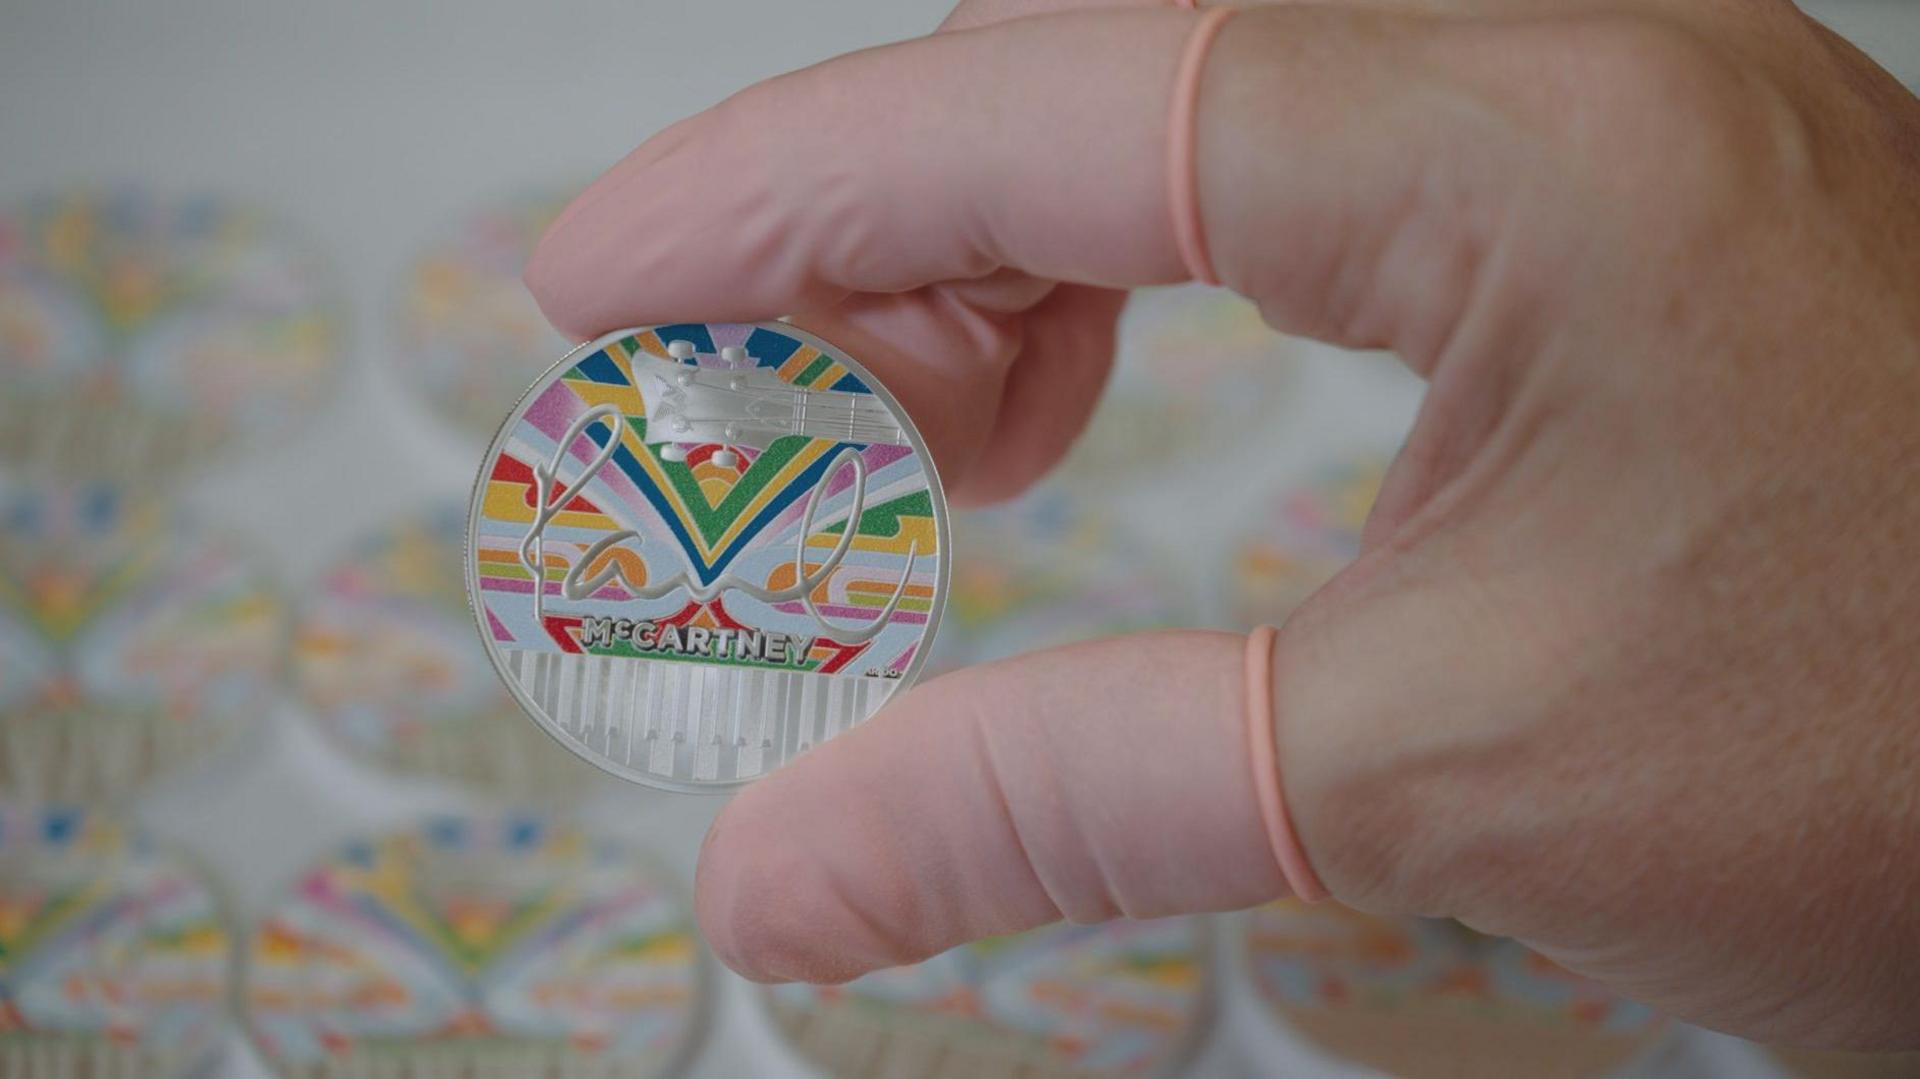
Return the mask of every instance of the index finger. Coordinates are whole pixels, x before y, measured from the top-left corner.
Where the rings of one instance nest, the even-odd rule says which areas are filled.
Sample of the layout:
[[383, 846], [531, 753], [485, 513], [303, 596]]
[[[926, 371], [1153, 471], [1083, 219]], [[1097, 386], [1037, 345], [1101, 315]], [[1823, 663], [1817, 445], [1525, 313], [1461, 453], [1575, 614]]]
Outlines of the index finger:
[[550, 228], [527, 267], [527, 283], [556, 327], [579, 338], [622, 325], [681, 319], [748, 320], [828, 306], [852, 292], [902, 292], [937, 282], [976, 279], [1010, 266], [1049, 279], [1122, 287], [1179, 280], [1186, 276], [1166, 207], [1166, 112], [1180, 53], [1196, 15], [1161, 8], [1038, 17], [860, 52], [762, 83], [654, 137], [591, 186]]
[[1192, 0], [960, 0], [940, 26], [939, 33], [977, 28], [1016, 19], [1048, 14], [1059, 14], [1077, 11], [1154, 7], [1194, 8], [1198, 5]]

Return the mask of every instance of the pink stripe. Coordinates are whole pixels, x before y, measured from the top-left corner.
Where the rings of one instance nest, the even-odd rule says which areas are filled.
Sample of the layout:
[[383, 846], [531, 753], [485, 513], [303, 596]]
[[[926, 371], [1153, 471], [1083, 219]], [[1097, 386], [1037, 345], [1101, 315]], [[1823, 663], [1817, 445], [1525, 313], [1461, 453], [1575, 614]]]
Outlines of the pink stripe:
[[[854, 619], [865, 615], [870, 621], [876, 608], [822, 605], [817, 608], [824, 616]], [[927, 617], [923, 613], [896, 610], [890, 624], [899, 624], [912, 625], [925, 624]], [[797, 602], [776, 605], [775, 609], [787, 614], [805, 614], [803, 606]]]
[[[533, 581], [516, 578], [483, 577], [481, 581], [482, 591], [523, 595], [534, 592]], [[589, 599], [618, 601], [632, 598], [629, 593], [617, 586], [609, 585], [592, 594]], [[545, 583], [543, 595], [556, 596], [561, 594], [561, 583], [549, 581]]]

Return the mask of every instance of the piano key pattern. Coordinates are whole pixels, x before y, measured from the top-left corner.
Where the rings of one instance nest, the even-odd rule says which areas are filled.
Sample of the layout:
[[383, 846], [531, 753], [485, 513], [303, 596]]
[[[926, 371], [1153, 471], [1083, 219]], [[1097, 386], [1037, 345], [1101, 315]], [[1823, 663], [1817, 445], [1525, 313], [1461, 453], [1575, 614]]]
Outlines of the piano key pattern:
[[629, 771], [675, 782], [709, 784], [743, 782], [775, 769], [820, 742], [846, 731], [875, 713], [900, 685], [896, 680], [720, 666], [684, 661], [652, 660], [501, 649], [505, 672], [541, 715], [554, 717], [564, 740]]

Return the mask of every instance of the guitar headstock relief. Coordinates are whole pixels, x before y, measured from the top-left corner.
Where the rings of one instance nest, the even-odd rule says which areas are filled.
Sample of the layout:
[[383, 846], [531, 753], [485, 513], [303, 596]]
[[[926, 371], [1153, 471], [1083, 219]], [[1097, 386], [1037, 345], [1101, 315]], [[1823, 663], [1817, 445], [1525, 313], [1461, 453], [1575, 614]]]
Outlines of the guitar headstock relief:
[[650, 786], [685, 791], [722, 789], [746, 782], [866, 720], [919, 673], [941, 615], [948, 584], [949, 519], [940, 482], [924, 443], [900, 405], [857, 361], [823, 340], [784, 324], [689, 323], [620, 330], [576, 348], [539, 379], [515, 407], [490, 446], [473, 493], [464, 568], [471, 605], [490, 661], [524, 711], [565, 746], [609, 772]]

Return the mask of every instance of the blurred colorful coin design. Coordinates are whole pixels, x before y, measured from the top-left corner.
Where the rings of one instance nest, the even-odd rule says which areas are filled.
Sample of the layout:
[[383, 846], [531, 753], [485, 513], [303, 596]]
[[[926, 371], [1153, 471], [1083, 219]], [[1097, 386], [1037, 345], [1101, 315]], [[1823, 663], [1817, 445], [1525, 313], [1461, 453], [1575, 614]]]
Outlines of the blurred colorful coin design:
[[785, 984], [767, 990], [767, 1001], [776, 1024], [800, 1055], [826, 1075], [842, 1078], [925, 1076], [941, 1079], [982, 1076], [1029, 1078], [1171, 1075], [1192, 1053], [1208, 1017], [1207, 930], [1199, 919], [1179, 918], [1082, 926], [1062, 924], [964, 946], [917, 965], [877, 972], [840, 987]]
[[1298, 355], [1311, 344], [1272, 331], [1253, 304], [1225, 289], [1188, 285], [1135, 290], [1119, 321], [1115, 368], [1096, 414], [1065, 462], [1065, 474], [1094, 482], [1133, 482], [1190, 467], [1237, 463], [1269, 424], [1279, 395], [1287, 391]]
[[333, 382], [343, 323], [337, 299], [318, 260], [283, 228], [256, 210], [210, 197], [165, 198], [134, 189], [64, 191], [30, 199], [0, 216], [0, 381], [0, 464], [18, 473], [151, 484], [238, 444], [284, 438], [304, 423]]
[[427, 248], [409, 270], [396, 316], [396, 370], [424, 404], [459, 431], [476, 438], [489, 438], [528, 380], [567, 345], [549, 325], [520, 280], [524, 266], [541, 234], [567, 201], [560, 194], [528, 193], [480, 206]]
[[511, 815], [439, 816], [419, 826], [348, 844], [299, 878], [253, 930], [242, 997], [254, 1043], [279, 1073], [309, 1079], [380, 1079], [398, 1075], [638, 1077], [666, 1074], [684, 1062], [699, 1034], [705, 1006], [703, 962], [685, 906], [652, 865], [627, 849], [541, 817]]
[[37, 799], [92, 801], [120, 799], [160, 773], [198, 763], [259, 723], [274, 699], [284, 654], [285, 605], [268, 578], [247, 554], [188, 527], [159, 503], [133, 501], [114, 488], [0, 485], [0, 653], [10, 660], [0, 678], [0, 792]]
[[1514, 941], [1486, 937], [1446, 920], [1377, 918], [1330, 903], [1308, 904], [1286, 899], [1249, 913], [1245, 943], [1246, 966], [1259, 996], [1283, 1025], [1329, 1054], [1404, 1079], [1435, 1079], [1507, 1074], [1569, 1079], [1611, 1075], [1648, 1051], [1667, 1033], [1660, 1016], [1556, 965]]
[[334, 742], [359, 760], [399, 772], [461, 781], [499, 797], [520, 800], [581, 794], [599, 775], [528, 721], [492, 671], [467, 606], [461, 563], [466, 514], [462, 504], [429, 506], [361, 541], [321, 579], [302, 609], [293, 636], [293, 681], [307, 711]]
[[932, 674], [1045, 648], [1106, 636], [1181, 625], [1189, 621], [1186, 602], [1171, 567], [1156, 561], [1143, 543], [1135, 542], [1114, 520], [1093, 509], [1084, 495], [1056, 484], [1046, 484], [1004, 507], [956, 513], [953, 530], [955, 555], [947, 609], [929, 667]]
[[1385, 476], [1386, 459], [1378, 457], [1362, 457], [1319, 470], [1304, 481], [1281, 484], [1257, 510], [1229, 555], [1224, 576], [1226, 614], [1233, 627], [1245, 630], [1263, 624], [1279, 624], [1301, 603], [1359, 556], [1362, 531]]
[[215, 896], [196, 869], [96, 812], [0, 803], [0, 1076], [174, 1076], [205, 1075], [223, 1041], [233, 962], [231, 941]]

